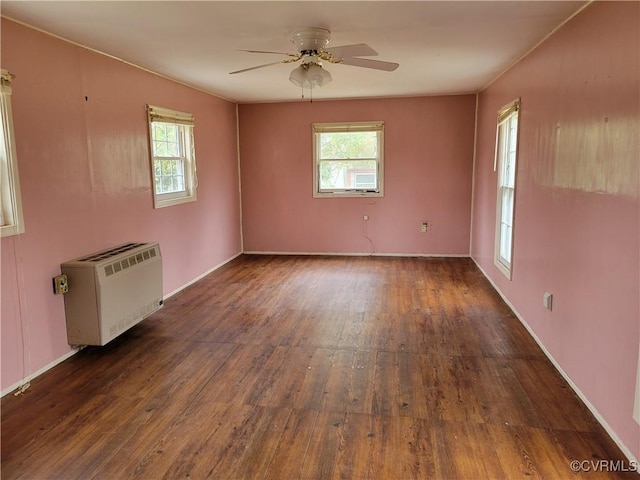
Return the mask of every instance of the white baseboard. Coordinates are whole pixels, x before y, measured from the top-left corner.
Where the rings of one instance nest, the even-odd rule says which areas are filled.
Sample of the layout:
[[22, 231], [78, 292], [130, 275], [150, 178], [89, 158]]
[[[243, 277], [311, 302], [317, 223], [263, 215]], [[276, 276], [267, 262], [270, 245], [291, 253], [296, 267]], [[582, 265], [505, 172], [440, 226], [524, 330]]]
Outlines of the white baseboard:
[[245, 251], [244, 254], [251, 255], [261, 255], [304, 256], [365, 256], [388, 257], [405, 257], [409, 258], [414, 257], [420, 257], [451, 258], [469, 258], [470, 254], [434, 254], [412, 253], [374, 253], [352, 252], [301, 252], [279, 251]]
[[[0, 392], [0, 397], [2, 397], [25, 385], [35, 378], [61, 363], [77, 353], [81, 349], [72, 349], [52, 362], [10, 386]], [[164, 296], [163, 300], [167, 299], [191, 285], [207, 275], [233, 260], [242, 254], [240, 251], [239, 253], [220, 263], [172, 292]]]
[[[602, 416], [596, 408], [581, 391], [548, 350], [533, 330], [495, 283], [473, 257], [471, 257], [475, 264], [507, 305], [536, 342], [545, 355], [574, 391], [621, 450], [623, 453], [633, 465], [640, 465], [638, 460], [628, 447], [623, 443], [616, 433]], [[636, 472], [640, 474], [640, 470]]]
[[242, 251], [216, 265], [210, 269], [181, 286], [166, 295], [164, 295], [163, 300], [166, 300], [171, 297], [185, 289], [211, 273], [225, 265], [244, 253]]
[[[471, 257], [474, 262], [496, 291], [513, 312], [557, 370], [567, 382], [630, 461], [638, 464], [636, 457], [621, 440], [595, 407], [581, 391], [555, 359], [525, 320], [475, 259]], [[399, 254], [393, 253], [377, 254], [355, 253], [329, 253], [307, 252], [278, 252], [248, 251], [239, 253], [222, 262], [175, 290], [164, 296], [165, 300], [169, 298], [228, 263], [244, 253], [262, 255], [304, 255], [359, 256], [428, 257], [469, 257], [469, 254], [449, 254], [445, 255], [435, 254]], [[10, 386], [0, 392], [0, 396], [4, 396], [29, 382], [77, 353], [80, 349], [72, 349], [52, 362]]]
[[26, 377], [3, 390], [0, 394], [2, 397], [25, 385], [35, 378], [37, 377], [76, 354], [80, 349], [76, 348], [69, 351], [52, 362]]

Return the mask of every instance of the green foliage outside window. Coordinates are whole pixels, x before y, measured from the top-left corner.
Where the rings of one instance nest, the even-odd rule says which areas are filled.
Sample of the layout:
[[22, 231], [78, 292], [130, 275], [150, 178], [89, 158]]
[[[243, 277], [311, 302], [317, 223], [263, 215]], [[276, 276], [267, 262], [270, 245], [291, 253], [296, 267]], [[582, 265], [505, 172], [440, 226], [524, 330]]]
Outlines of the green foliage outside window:
[[371, 172], [375, 173], [377, 167], [376, 162], [378, 143], [377, 132], [373, 131], [363, 132], [336, 132], [320, 134], [320, 159], [319, 163], [320, 189], [347, 188], [354, 188], [352, 180], [348, 175], [349, 171]]

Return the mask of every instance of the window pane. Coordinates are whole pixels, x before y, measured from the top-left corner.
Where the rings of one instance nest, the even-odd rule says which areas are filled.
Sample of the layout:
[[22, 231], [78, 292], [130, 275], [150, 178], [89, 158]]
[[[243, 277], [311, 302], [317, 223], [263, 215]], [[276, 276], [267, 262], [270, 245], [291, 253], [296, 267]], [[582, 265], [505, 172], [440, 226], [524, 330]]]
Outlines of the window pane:
[[169, 176], [163, 176], [165, 177], [161, 177], [161, 185], [160, 187], [161, 189], [159, 193], [164, 193], [171, 192], [172, 190], [172, 178]]
[[161, 160], [161, 175], [166, 176], [171, 175], [171, 171], [172, 161], [170, 160]]
[[511, 260], [511, 227], [502, 223], [500, 231], [500, 259], [505, 266], [510, 266]]
[[320, 190], [333, 189], [354, 189], [358, 188], [369, 189], [373, 189], [377, 188], [377, 162], [374, 160], [345, 160], [343, 161], [321, 161], [319, 170], [320, 184]]
[[166, 156], [166, 144], [163, 142], [154, 141], [153, 144], [154, 150], [153, 154], [155, 155], [153, 156]]
[[165, 123], [166, 133], [166, 138], [168, 142], [177, 142], [177, 138], [178, 138], [177, 132], [178, 126], [176, 125], [166, 125]]
[[518, 111], [514, 110], [499, 126], [497, 140], [498, 144], [496, 161], [498, 166], [498, 185], [496, 239], [495, 262], [507, 276], [511, 279], [512, 249], [512, 241], [514, 217], [515, 187], [516, 164], [517, 158]]
[[159, 157], [177, 157], [181, 156], [181, 148], [179, 132], [181, 125], [163, 123], [154, 121], [152, 130], [153, 138], [153, 155]]
[[509, 143], [512, 148], [516, 145], [517, 135], [518, 130], [517, 129], [517, 119], [515, 115], [513, 115], [507, 123], [509, 130]]
[[5, 225], [10, 214], [10, 198], [8, 190], [9, 190], [9, 177], [5, 178], [8, 168], [8, 159], [7, 148], [5, 143], [5, 139], [4, 116], [1, 114], [4, 109], [4, 106], [2, 102], [2, 95], [0, 95], [0, 173], [0, 227]]
[[155, 162], [156, 194], [180, 192], [186, 191], [186, 188], [184, 174], [184, 164], [182, 159], [164, 159]]
[[[149, 106], [148, 110], [150, 118], [151, 150], [153, 162], [153, 178], [155, 187], [154, 196], [154, 206], [158, 208], [196, 200], [195, 164], [195, 155], [193, 141], [193, 125], [178, 123], [173, 123], [172, 118], [188, 118], [188, 114], [158, 107]], [[154, 121], [160, 118], [164, 118], [165, 114], [167, 121]]]
[[511, 151], [513, 152], [509, 152], [508, 158], [506, 162], [506, 170], [505, 174], [504, 185], [514, 188], [515, 186], [515, 151]]
[[320, 159], [341, 159], [376, 158], [378, 145], [377, 136], [378, 132], [373, 131], [371, 132], [346, 132], [324, 133], [320, 133]]
[[513, 215], [514, 190], [510, 188], [502, 188], [501, 191], [502, 200], [501, 201], [501, 222], [506, 224], [510, 226], [512, 225]]
[[0, 205], [0, 235], [4, 237], [24, 233], [24, 227], [18, 175], [18, 168], [15, 147], [15, 143], [13, 139], [13, 123], [11, 109], [11, 90], [9, 86], [12, 77], [6, 70], [2, 69], [0, 87]]
[[167, 145], [168, 156], [176, 157], [181, 156], [180, 148], [180, 144], [177, 142], [168, 142]]
[[153, 134], [154, 140], [161, 141], [167, 140], [166, 139], [166, 137], [165, 124], [159, 123], [155, 122], [157, 123], [153, 123]]

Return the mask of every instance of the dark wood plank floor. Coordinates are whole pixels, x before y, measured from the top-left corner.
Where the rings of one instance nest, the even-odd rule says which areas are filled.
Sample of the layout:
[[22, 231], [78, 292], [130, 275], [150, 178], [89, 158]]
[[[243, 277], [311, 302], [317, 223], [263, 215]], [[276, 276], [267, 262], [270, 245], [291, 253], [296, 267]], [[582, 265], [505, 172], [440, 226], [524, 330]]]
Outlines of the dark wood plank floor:
[[2, 400], [2, 479], [11, 479], [332, 479], [387, 479], [638, 478], [634, 473], [571, 472], [570, 461], [625, 460], [621, 453], [545, 357], [539, 348], [469, 259], [242, 256], [167, 301], [163, 309], [104, 348], [87, 348], [32, 382], [31, 387], [21, 396], [6, 395]]

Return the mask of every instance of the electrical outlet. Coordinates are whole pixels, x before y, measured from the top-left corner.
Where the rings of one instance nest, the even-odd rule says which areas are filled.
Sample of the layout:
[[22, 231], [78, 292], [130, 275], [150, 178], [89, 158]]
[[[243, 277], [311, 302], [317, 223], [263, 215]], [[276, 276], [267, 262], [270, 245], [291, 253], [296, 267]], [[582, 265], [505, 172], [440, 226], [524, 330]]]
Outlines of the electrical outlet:
[[364, 221], [368, 221], [369, 220], [369, 216], [367, 215], [363, 215], [363, 219]]
[[429, 223], [427, 222], [423, 222], [420, 227], [420, 232], [424, 233], [428, 231], [429, 225]]
[[53, 277], [53, 288], [54, 294], [63, 294], [67, 293], [69, 289], [68, 284], [68, 279], [66, 275], [62, 274], [55, 277]]
[[551, 311], [552, 310], [553, 300], [553, 294], [549, 292], [545, 292], [543, 295], [543, 306], [547, 309]]

